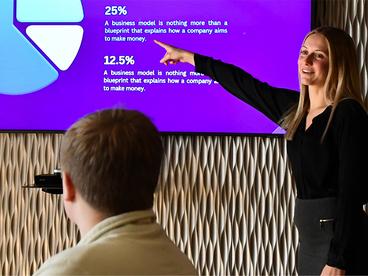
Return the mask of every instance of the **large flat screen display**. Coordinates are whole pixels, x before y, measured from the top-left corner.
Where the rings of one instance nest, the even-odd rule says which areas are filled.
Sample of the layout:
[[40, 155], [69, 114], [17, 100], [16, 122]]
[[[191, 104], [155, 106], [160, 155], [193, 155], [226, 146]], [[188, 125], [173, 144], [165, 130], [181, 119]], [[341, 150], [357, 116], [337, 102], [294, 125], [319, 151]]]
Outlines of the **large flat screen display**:
[[304, 35], [310, 30], [311, 0], [102, 0], [0, 0], [0, 130], [65, 130], [77, 119], [88, 113], [105, 108], [118, 107], [140, 110], [149, 116], [162, 132], [273, 134], [278, 131], [276, 125], [257, 111], [228, 93], [219, 84], [204, 76], [194, 73], [192, 65], [182, 64], [166, 66], [158, 62], [166, 52], [152, 41], [155, 39], [238, 65], [257, 78], [275, 86], [298, 89], [297, 58]]

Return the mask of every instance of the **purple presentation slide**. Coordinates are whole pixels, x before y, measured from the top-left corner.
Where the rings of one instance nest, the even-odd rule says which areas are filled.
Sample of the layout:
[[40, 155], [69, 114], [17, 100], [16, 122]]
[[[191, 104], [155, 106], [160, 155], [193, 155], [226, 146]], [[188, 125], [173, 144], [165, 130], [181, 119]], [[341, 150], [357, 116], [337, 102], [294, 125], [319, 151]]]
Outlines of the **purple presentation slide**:
[[239, 66], [257, 78], [274, 86], [298, 90], [297, 62], [300, 46], [305, 35], [310, 29], [311, 5], [310, 0], [142, 0], [1, 0], [0, 6], [0, 130], [25, 130], [29, 131], [48, 130], [64, 131], [79, 118], [88, 113], [105, 108], [120, 107], [139, 110], [148, 115], [162, 132], [271, 134], [281, 132], [277, 125], [253, 108], [237, 99], [208, 77], [196, 73], [191, 65], [182, 63], [168, 66], [158, 63], [165, 53], [164, 49], [153, 43], [155, 39]]

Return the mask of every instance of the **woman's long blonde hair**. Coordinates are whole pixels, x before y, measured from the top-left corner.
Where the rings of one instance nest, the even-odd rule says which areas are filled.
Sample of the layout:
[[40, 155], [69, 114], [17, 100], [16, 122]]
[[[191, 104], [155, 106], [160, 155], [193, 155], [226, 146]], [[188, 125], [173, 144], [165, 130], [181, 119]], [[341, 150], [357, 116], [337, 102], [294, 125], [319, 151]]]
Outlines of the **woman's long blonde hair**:
[[[320, 34], [326, 38], [328, 47], [329, 67], [328, 72], [324, 86], [326, 100], [332, 103], [332, 108], [327, 125], [321, 138], [321, 143], [327, 132], [337, 105], [341, 100], [349, 98], [357, 101], [364, 107], [359, 75], [359, 70], [355, 45], [351, 37], [345, 32], [339, 29], [332, 27], [320, 27], [307, 34], [304, 39], [303, 44], [308, 37], [313, 34]], [[310, 106], [308, 86], [300, 84], [300, 96], [298, 104], [291, 109], [283, 119], [282, 126], [287, 131], [284, 137], [288, 140], [292, 140], [297, 129], [300, 123], [308, 111]]]

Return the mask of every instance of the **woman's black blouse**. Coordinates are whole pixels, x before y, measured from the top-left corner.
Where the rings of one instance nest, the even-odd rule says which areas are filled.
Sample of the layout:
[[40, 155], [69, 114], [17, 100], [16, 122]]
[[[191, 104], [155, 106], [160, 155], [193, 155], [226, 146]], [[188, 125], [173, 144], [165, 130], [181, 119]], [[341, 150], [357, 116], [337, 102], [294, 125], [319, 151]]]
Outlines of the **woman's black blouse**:
[[[287, 141], [287, 151], [297, 189], [297, 197], [303, 199], [311, 199], [327, 197], [337, 197], [337, 215], [335, 219], [334, 237], [331, 242], [327, 264], [331, 266], [344, 269], [346, 265], [346, 256], [348, 249], [349, 241], [354, 233], [354, 218], [356, 213], [362, 211], [362, 206], [367, 200], [368, 148], [368, 117], [361, 105], [354, 100], [347, 99], [340, 102], [337, 106], [331, 123], [325, 138], [321, 144], [321, 139], [333, 107], [328, 106], [323, 112], [314, 118], [310, 127], [306, 129], [306, 117], [301, 121], [292, 141]], [[299, 93], [292, 90], [271, 87], [267, 83], [261, 82], [239, 68], [205, 56], [195, 54], [196, 71], [212, 78], [236, 97], [252, 106], [264, 114], [275, 123], [279, 123], [285, 113], [298, 103]]]

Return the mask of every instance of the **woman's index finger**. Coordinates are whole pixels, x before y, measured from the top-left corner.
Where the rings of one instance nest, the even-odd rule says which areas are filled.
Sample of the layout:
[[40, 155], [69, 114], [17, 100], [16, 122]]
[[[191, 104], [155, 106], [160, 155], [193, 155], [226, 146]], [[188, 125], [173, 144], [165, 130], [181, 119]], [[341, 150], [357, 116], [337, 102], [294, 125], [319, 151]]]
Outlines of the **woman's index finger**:
[[171, 46], [160, 41], [156, 40], [154, 40], [155, 43], [162, 47], [166, 50], [169, 50], [167, 49], [171, 48]]

